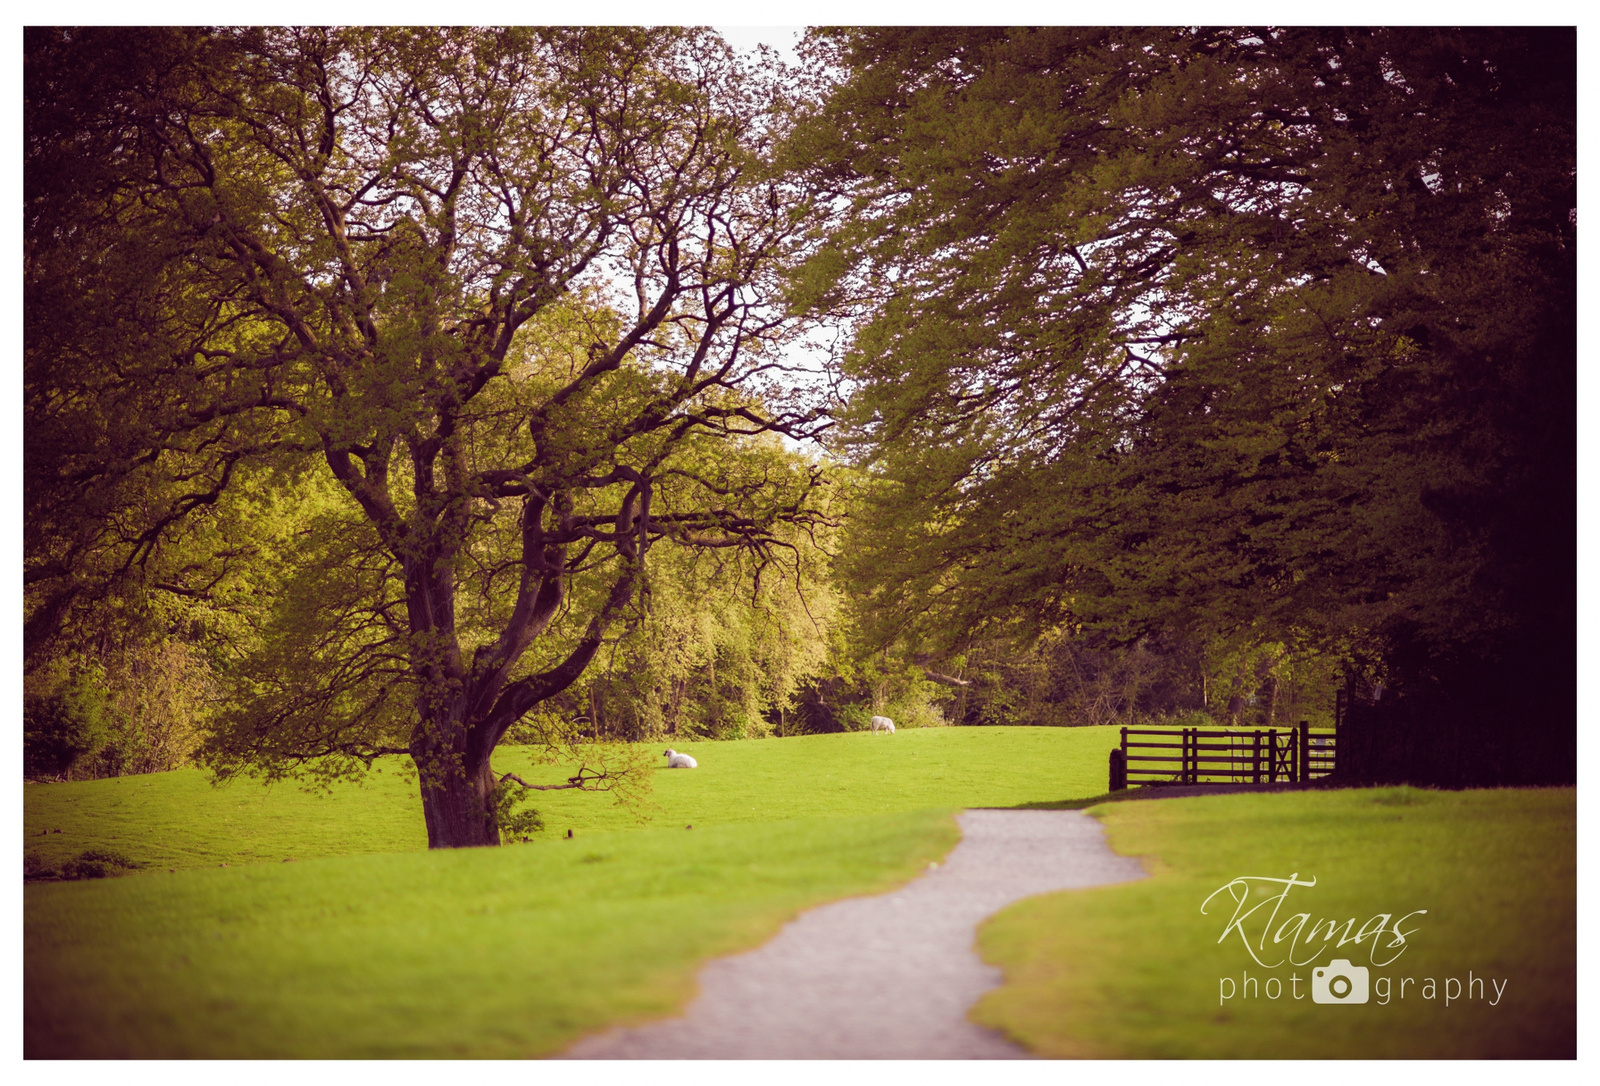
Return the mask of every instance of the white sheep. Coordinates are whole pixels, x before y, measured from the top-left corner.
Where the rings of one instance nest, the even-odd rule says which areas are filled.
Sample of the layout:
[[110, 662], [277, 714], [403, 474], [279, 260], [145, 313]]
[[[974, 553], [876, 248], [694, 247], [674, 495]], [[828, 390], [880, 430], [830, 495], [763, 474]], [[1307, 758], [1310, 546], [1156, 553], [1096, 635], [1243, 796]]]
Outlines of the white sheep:
[[664, 753], [668, 760], [668, 768], [697, 768], [697, 761], [689, 755], [680, 753], [669, 748]]
[[895, 726], [890, 718], [875, 715], [871, 717], [869, 722], [872, 733], [882, 732], [892, 734], [895, 732]]

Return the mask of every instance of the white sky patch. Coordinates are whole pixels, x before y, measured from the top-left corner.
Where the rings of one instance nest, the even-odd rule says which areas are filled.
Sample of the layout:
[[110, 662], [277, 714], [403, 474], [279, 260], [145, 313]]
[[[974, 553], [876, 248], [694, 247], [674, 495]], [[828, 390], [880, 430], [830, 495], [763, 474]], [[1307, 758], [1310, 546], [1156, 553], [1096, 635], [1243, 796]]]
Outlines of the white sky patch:
[[799, 65], [798, 44], [806, 28], [802, 26], [735, 26], [713, 25], [713, 27], [734, 50], [740, 53], [755, 53], [762, 44], [771, 47], [785, 64], [792, 66]]

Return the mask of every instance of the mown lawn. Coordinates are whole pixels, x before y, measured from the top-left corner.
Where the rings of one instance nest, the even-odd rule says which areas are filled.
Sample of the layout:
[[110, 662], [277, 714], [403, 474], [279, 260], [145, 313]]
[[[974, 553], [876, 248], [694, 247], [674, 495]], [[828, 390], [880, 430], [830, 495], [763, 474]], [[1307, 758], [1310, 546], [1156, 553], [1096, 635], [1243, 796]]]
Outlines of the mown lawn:
[[[1016, 904], [980, 929], [980, 952], [1004, 970], [1007, 981], [974, 1008], [974, 1020], [1005, 1031], [1041, 1055], [1164, 1058], [1572, 1058], [1576, 1051], [1576, 834], [1575, 789], [1440, 792], [1401, 788], [1118, 802], [1093, 807], [1117, 852], [1144, 857], [1154, 877], [1136, 883], [1042, 896]], [[1270, 929], [1274, 936], [1291, 922], [1283, 943], [1259, 943], [1261, 925], [1246, 921], [1263, 963], [1279, 962], [1292, 939], [1294, 914], [1309, 913], [1307, 928], [1324, 918], [1355, 921], [1354, 933], [1376, 915], [1428, 911], [1407, 921], [1405, 951], [1385, 967], [1373, 963], [1371, 938], [1341, 948], [1318, 937], [1316, 966], [1341, 957], [1369, 970], [1369, 1001], [1363, 1005], [1321, 1005], [1309, 998], [1310, 968], [1253, 962], [1236, 932], [1219, 944], [1236, 906], [1226, 893], [1201, 912], [1205, 897], [1242, 875], [1284, 878], [1295, 874], [1317, 885], [1291, 889]], [[1268, 978], [1277, 978], [1278, 999], [1269, 998]], [[1386, 937], [1379, 961], [1394, 953]], [[1453, 980], [1459, 996], [1445, 1005]]]
[[29, 1058], [522, 1057], [546, 1055], [609, 1023], [670, 1014], [689, 1000], [700, 962], [761, 943], [802, 908], [831, 899], [885, 890], [909, 878], [951, 848], [959, 835], [949, 814], [926, 812], [707, 827], [610, 831], [501, 849], [361, 856], [27, 887], [25, 1053]]
[[[112, 848], [147, 866], [129, 877], [25, 887], [25, 1051], [28, 1056], [221, 1057], [531, 1056], [549, 1054], [604, 1025], [670, 1014], [688, 1000], [701, 962], [759, 944], [805, 906], [900, 885], [956, 843], [952, 811], [966, 806], [1008, 806], [1099, 794], [1114, 729], [945, 729], [685, 745], [701, 762], [697, 771], [656, 771], [652, 804], [640, 811], [619, 810], [607, 797], [563, 792], [540, 794], [548, 829], [533, 842], [500, 849], [427, 853], [415, 783], [394, 769], [326, 796], [241, 782], [214, 789], [198, 771], [26, 788], [24, 848], [53, 864], [89, 848]], [[527, 753], [511, 750], [496, 765], [555, 782], [564, 770], [529, 766]]]
[[[858, 733], [728, 742], [672, 744], [698, 758], [699, 769], [668, 771], [658, 758], [650, 798], [638, 809], [619, 808], [608, 795], [565, 791], [539, 793], [531, 804], [543, 813], [548, 837], [653, 826], [711, 825], [980, 806], [1001, 806], [1097, 796], [1106, 790], [1106, 754], [1116, 743], [1116, 728], [1018, 728], [919, 728], [881, 737]], [[309, 793], [290, 781], [268, 787], [242, 778], [219, 788], [199, 769], [105, 780], [26, 786], [23, 849], [53, 866], [89, 848], [111, 848], [156, 870], [423, 850], [426, 840], [415, 776], [405, 771], [408, 760], [386, 760], [361, 783], [336, 785], [329, 793]], [[571, 769], [533, 764], [530, 751], [512, 747], [497, 752], [495, 769], [516, 772], [532, 783], [560, 783]]]

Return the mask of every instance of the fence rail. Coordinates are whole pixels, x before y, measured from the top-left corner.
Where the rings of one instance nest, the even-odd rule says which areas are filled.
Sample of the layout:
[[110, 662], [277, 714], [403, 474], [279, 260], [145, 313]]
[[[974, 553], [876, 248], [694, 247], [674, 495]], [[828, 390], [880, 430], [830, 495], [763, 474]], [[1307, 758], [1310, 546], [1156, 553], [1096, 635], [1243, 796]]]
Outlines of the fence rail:
[[1195, 728], [1171, 729], [1125, 727], [1121, 729], [1121, 745], [1110, 754], [1110, 790], [1166, 784], [1207, 784], [1303, 782], [1328, 776], [1338, 765], [1335, 732], [1314, 732], [1305, 724], [1285, 730], [1226, 731]]

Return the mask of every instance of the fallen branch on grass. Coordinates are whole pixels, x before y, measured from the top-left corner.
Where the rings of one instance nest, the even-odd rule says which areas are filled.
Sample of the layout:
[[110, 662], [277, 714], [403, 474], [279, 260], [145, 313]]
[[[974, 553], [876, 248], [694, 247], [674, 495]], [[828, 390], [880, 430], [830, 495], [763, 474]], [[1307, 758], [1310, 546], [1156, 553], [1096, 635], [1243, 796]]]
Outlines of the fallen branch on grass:
[[545, 790], [582, 789], [594, 782], [618, 780], [623, 774], [596, 772], [585, 767], [581, 767], [575, 776], [568, 778], [568, 782], [563, 784], [541, 785], [530, 784], [514, 773], [510, 772], [500, 775], [499, 782], [513, 781], [525, 789], [536, 790]]

